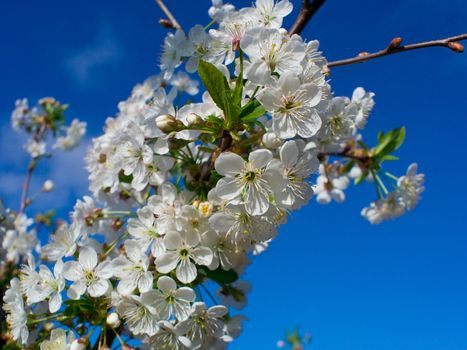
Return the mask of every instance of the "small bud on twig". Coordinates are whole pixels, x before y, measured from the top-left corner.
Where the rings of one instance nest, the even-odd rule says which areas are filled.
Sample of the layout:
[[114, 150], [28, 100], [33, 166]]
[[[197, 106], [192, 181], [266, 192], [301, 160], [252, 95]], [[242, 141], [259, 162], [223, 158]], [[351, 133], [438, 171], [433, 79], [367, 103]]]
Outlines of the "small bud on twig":
[[453, 51], [459, 53], [463, 53], [464, 51], [464, 47], [461, 43], [457, 42], [450, 42], [446, 45]]
[[403, 39], [401, 37], [397, 37], [392, 39], [387, 49], [389, 51], [393, 50], [400, 47], [401, 43]]
[[162, 19], [159, 19], [159, 24], [163, 27], [169, 29], [175, 29], [174, 25], [173, 24], [170, 20], [164, 18], [160, 18]]

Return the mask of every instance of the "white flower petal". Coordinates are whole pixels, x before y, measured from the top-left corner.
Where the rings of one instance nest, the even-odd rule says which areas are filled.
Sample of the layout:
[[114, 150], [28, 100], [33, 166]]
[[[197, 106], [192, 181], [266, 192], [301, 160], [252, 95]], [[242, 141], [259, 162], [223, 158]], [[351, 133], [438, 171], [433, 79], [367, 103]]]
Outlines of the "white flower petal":
[[165, 294], [167, 294], [171, 293], [175, 291], [177, 286], [176, 285], [175, 281], [171, 278], [167, 276], [162, 276], [158, 279], [157, 284], [157, 288]]
[[176, 275], [179, 281], [183, 283], [187, 284], [195, 280], [197, 275], [197, 271], [196, 267], [191, 261], [187, 259], [188, 260], [182, 260], [178, 266], [176, 270]]
[[234, 153], [230, 152], [225, 152], [220, 155], [216, 160], [215, 164], [215, 168], [218, 173], [224, 176], [234, 176], [242, 171], [244, 167], [244, 160], [238, 155]]
[[79, 262], [85, 270], [93, 270], [96, 265], [97, 265], [98, 261], [97, 255], [96, 251], [92, 248], [88, 247], [82, 247], [79, 254]]
[[174, 270], [176, 267], [179, 261], [179, 257], [177, 253], [173, 252], [167, 252], [157, 258], [155, 262], [157, 271], [163, 273], [168, 273]]

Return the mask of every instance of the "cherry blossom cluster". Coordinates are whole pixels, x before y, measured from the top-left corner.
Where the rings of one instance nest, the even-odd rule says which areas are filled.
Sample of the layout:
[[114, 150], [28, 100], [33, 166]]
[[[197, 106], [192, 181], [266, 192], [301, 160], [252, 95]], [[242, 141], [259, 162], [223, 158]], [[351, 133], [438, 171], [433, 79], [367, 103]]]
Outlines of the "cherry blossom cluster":
[[310, 344], [312, 340], [311, 333], [306, 333], [303, 335], [299, 332], [298, 327], [292, 331], [287, 331], [283, 340], [277, 341], [276, 346], [279, 348], [284, 349], [284, 348], [292, 350], [302, 350]]
[[[12, 339], [30, 348], [59, 349], [110, 348], [114, 343], [127, 348], [133, 343], [142, 348], [175, 350], [194, 349], [224, 349], [240, 334], [245, 317], [235, 311], [245, 307], [251, 286], [242, 277], [252, 258], [266, 249], [290, 214], [308, 203], [314, 194], [319, 203], [341, 202], [351, 181], [357, 184], [367, 181], [375, 186], [378, 199], [361, 212], [372, 224], [396, 217], [414, 208], [423, 189], [424, 178], [412, 164], [406, 175], [398, 178], [383, 169], [383, 162], [397, 159], [393, 154], [403, 143], [406, 129], [400, 128], [379, 134], [375, 147], [366, 146], [361, 133], [374, 106], [373, 93], [357, 87], [351, 98], [334, 96], [328, 77], [327, 61], [319, 50], [319, 41], [306, 41], [298, 35], [289, 36], [281, 23], [292, 10], [291, 1], [257, 0], [252, 7], [237, 10], [231, 5], [215, 0], [208, 13], [213, 20], [207, 27], [196, 25], [186, 33], [180, 30], [168, 34], [164, 42], [160, 66], [161, 72], [134, 88], [130, 97], [118, 105], [119, 113], [106, 121], [104, 134], [94, 139], [86, 157], [91, 194], [77, 201], [67, 223], [61, 222], [36, 257], [30, 255], [4, 297]], [[19, 101], [13, 116], [13, 126], [37, 135], [36, 116], [42, 113], [29, 109], [24, 101]], [[78, 143], [84, 131], [84, 123], [74, 121], [53, 147], [68, 149]], [[11, 218], [5, 213], [6, 223], [25, 236], [29, 222], [23, 214]], [[45, 154], [45, 144], [35, 139], [26, 147], [34, 159]], [[50, 114], [60, 116], [63, 108], [53, 100], [40, 103], [43, 109], [52, 108]], [[24, 260], [37, 238], [21, 241], [28, 248], [15, 247]], [[196, 102], [192, 101], [199, 92], [200, 82], [206, 90]], [[50, 130], [60, 125], [61, 119], [57, 117]]]
[[53, 139], [52, 148], [63, 150], [70, 150], [74, 148], [78, 145], [86, 131], [86, 123], [75, 118], [70, 125], [66, 127], [63, 113], [69, 106], [61, 104], [53, 98], [48, 97], [39, 100], [38, 105], [34, 107], [30, 107], [27, 99], [21, 99], [16, 101], [15, 109], [12, 114], [12, 126], [15, 131], [28, 133], [31, 137], [26, 141], [25, 148], [32, 158], [39, 158], [47, 155], [47, 147], [48, 139]]

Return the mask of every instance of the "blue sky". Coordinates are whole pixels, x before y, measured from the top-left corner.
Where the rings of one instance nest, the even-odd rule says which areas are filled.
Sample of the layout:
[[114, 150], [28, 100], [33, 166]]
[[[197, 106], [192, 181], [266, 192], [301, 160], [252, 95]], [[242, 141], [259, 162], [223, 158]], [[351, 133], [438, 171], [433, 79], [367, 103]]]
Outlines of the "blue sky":
[[[392, 56], [357, 65], [332, 69], [331, 79], [336, 95], [349, 95], [357, 85], [376, 93], [376, 107], [364, 134], [369, 142], [379, 129], [386, 130], [403, 125], [407, 126], [407, 140], [398, 153], [402, 161], [390, 165], [389, 171], [400, 175], [412, 161], [417, 161], [428, 179], [423, 200], [414, 212], [394, 222], [372, 227], [358, 213], [376, 195], [370, 185], [348, 190], [348, 202], [322, 207], [314, 202], [291, 217], [267, 252], [255, 259], [246, 276], [254, 283], [249, 305], [245, 312], [250, 319], [243, 335], [231, 349], [273, 349], [284, 329], [298, 325], [314, 335], [313, 349], [328, 350], [456, 350], [467, 349], [467, 218], [465, 200], [467, 193], [465, 149], [467, 122], [464, 103], [467, 99], [467, 56], [453, 53], [442, 47]], [[107, 0], [84, 0], [77, 2], [50, 0], [36, 1], [0, 1], [0, 193], [12, 206], [17, 205], [19, 187], [24, 173], [26, 158], [18, 154], [19, 138], [9, 132], [9, 115], [16, 98], [27, 97], [32, 101], [43, 96], [52, 96], [71, 105], [68, 115], [88, 121], [90, 137], [99, 135], [106, 117], [115, 114], [118, 101], [125, 99], [135, 84], [157, 71], [157, 56], [166, 31], [156, 24], [161, 14], [153, 1]], [[322, 48], [329, 60], [347, 58], [361, 52], [382, 49], [394, 36], [402, 36], [406, 43], [460, 34], [466, 31], [467, 3], [463, 0], [405, 0], [384, 1], [362, 0], [329, 0], [303, 33], [307, 39], [320, 39]], [[71, 154], [60, 156], [42, 168], [33, 185], [38, 187], [47, 174], [63, 187], [49, 198], [64, 214], [71, 209], [75, 196], [86, 192], [86, 175], [81, 161], [85, 146]], [[208, 1], [167, 0], [183, 27], [188, 28], [196, 23], [208, 24]], [[238, 7], [252, 2], [231, 0]]]

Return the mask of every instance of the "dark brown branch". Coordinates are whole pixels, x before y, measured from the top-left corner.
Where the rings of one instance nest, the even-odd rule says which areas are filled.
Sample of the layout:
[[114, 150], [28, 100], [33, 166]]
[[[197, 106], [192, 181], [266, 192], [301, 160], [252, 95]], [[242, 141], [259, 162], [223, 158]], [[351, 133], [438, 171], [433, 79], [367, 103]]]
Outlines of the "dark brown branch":
[[300, 34], [306, 26], [312, 17], [317, 13], [320, 8], [325, 2], [327, 0], [302, 0], [302, 5], [298, 16], [295, 22], [292, 27], [289, 31], [289, 35]]
[[385, 49], [372, 53], [363, 52], [355, 57], [331, 62], [327, 63], [329, 68], [363, 62], [373, 59], [394, 54], [418, 49], [439, 46], [448, 48], [455, 52], [460, 53], [464, 51], [464, 46], [458, 42], [462, 40], [467, 40], [467, 34], [463, 34], [461, 35], [455, 36], [443, 39], [429, 41], [411, 44], [403, 46], [400, 45], [402, 38], [394, 38], [389, 45]]
[[212, 171], [215, 167], [215, 162], [217, 158], [221, 153], [227, 151], [232, 145], [233, 139], [228, 131], [224, 131], [223, 137], [220, 139], [217, 152], [213, 152], [207, 162], [203, 164], [201, 171], [201, 175], [200, 177], [202, 181], [208, 181]]
[[181, 30], [182, 28], [181, 26], [170, 11], [166, 6], [163, 1], [164, 0], [155, 0], [156, 3], [161, 9], [167, 17], [169, 19], [162, 19], [158, 22], [162, 25], [167, 28], [172, 28], [177, 30]]

